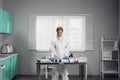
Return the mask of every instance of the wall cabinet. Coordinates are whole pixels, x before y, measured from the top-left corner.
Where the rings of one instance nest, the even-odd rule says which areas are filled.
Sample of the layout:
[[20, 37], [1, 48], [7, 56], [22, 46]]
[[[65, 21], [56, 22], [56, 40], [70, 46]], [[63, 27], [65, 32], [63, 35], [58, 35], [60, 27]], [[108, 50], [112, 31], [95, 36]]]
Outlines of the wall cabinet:
[[12, 23], [12, 15], [7, 11], [1, 8], [0, 9], [0, 33], [11, 33]]
[[3, 9], [0, 8], [0, 33], [3, 32]]
[[0, 65], [1, 64], [5, 66], [5, 69], [3, 69], [2, 74], [2, 80], [12, 80], [18, 73], [17, 74], [18, 70], [18, 65], [17, 67], [18, 63], [17, 56], [16, 54], [15, 56], [13, 56], [2, 61], [0, 61]]

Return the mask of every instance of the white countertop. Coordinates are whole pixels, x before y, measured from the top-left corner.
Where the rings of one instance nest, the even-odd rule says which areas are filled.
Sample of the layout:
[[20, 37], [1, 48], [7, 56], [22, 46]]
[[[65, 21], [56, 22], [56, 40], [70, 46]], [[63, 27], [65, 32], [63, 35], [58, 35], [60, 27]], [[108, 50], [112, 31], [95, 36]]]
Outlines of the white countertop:
[[0, 61], [2, 61], [11, 57], [14, 56], [19, 55], [16, 53], [12, 54], [0, 54], [0, 56], [4, 56], [5, 57], [0, 57]]
[[[63, 59], [62, 58], [62, 62], [69, 62], [67, 61], [73, 62], [78, 61], [79, 62], [83, 62], [87, 63], [87, 58], [85, 57], [80, 57], [76, 60], [75, 58], [70, 58], [69, 60]], [[52, 62], [48, 59], [36, 59], [39, 60], [42, 62]]]

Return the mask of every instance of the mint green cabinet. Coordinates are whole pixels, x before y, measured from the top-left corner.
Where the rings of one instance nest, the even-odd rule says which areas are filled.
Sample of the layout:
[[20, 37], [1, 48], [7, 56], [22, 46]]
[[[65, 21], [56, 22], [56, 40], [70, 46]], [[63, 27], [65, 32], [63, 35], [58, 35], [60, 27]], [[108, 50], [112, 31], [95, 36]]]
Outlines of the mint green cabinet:
[[9, 74], [11, 70], [10, 69], [10, 59], [7, 59], [1, 62], [0, 63], [1, 64], [5, 66], [5, 70], [4, 68], [2, 72], [2, 77], [3, 79], [1, 80], [10, 80], [10, 74]]
[[3, 33], [7, 32], [6, 28], [7, 28], [8, 19], [8, 15], [9, 15], [7, 11], [4, 10], [3, 15], [4, 13], [3, 20]]
[[14, 75], [15, 77], [18, 73], [18, 56], [14, 56], [14, 71], [15, 69], [14, 73], [15, 71]]
[[4, 17], [3, 13], [3, 9], [1, 8], [0, 8], [0, 32], [3, 32], [3, 15]]
[[9, 14], [8, 23], [7, 29], [7, 33], [11, 33], [12, 31], [12, 14]]
[[0, 61], [0, 64], [5, 65], [5, 69], [3, 69], [2, 74], [2, 80], [12, 80], [18, 73], [18, 59], [16, 54], [15, 56], [13, 56], [9, 58], [2, 61]]
[[12, 58], [11, 56], [11, 79], [18, 74], [18, 61], [17, 56], [13, 56]]
[[7, 11], [1, 8], [0, 9], [0, 23], [3, 23], [1, 24], [0, 25], [0, 33], [11, 33], [12, 23], [12, 15]]
[[14, 62], [13, 64], [14, 60], [14, 59], [15, 58], [11, 57], [11, 69], [10, 78], [11, 80], [14, 76], [14, 66], [13, 68]]

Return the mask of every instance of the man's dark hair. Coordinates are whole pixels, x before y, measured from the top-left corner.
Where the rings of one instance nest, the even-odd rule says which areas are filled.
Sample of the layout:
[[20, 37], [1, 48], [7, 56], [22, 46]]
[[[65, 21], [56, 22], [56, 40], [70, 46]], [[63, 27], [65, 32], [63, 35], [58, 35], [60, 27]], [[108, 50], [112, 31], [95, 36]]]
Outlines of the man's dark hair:
[[57, 31], [62, 30], [63, 33], [63, 28], [61, 27], [57, 27], [56, 31], [59, 32]]

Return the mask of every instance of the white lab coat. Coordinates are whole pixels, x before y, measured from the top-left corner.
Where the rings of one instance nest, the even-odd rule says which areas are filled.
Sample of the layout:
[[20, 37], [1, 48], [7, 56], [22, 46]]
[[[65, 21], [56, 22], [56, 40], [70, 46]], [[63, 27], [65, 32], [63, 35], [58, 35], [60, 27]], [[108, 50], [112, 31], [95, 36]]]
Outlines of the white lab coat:
[[[56, 58], [61, 59], [64, 57], [69, 55], [69, 42], [68, 41], [64, 36], [60, 37], [56, 36], [52, 42], [51, 44], [50, 51], [51, 53], [50, 54], [51, 56]], [[59, 80], [59, 72], [62, 76], [62, 80], [68, 80], [68, 72], [65, 65], [61, 65], [59, 66], [55, 66], [53, 67], [52, 76], [52, 80]]]

